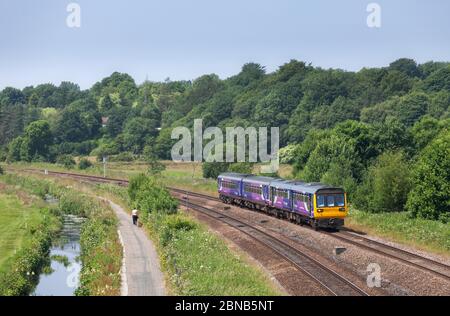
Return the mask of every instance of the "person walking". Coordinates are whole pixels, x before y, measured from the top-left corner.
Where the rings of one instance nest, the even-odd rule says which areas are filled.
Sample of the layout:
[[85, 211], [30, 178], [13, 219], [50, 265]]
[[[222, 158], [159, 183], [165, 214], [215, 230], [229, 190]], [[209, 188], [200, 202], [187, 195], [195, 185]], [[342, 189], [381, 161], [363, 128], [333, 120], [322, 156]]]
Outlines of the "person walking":
[[138, 225], [139, 213], [137, 209], [133, 209], [135, 210], [132, 210], [132, 217], [133, 225], [137, 225], [136, 226]]

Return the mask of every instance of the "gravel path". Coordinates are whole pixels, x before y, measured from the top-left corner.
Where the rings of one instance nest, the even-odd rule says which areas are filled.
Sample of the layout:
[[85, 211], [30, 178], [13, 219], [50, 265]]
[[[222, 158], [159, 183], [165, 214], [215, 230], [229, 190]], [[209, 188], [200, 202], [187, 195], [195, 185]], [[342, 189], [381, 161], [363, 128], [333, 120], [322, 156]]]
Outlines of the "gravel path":
[[132, 224], [131, 216], [125, 212], [123, 208], [111, 201], [108, 201], [119, 219], [119, 235], [124, 247], [124, 266], [122, 269], [122, 295], [127, 296], [161, 296], [165, 295], [164, 278], [160, 268], [158, 255], [153, 244], [148, 238], [143, 230], [137, 227]]

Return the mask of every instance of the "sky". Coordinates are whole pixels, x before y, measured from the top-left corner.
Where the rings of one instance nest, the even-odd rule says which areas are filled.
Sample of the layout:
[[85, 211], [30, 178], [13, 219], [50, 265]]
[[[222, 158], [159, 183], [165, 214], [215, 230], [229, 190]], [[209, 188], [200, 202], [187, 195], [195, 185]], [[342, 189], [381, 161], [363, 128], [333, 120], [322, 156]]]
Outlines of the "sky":
[[[194, 0], [0, 0], [0, 90], [9, 85], [20, 89], [30, 85], [68, 81], [78, 83], [83, 90], [89, 88], [96, 82], [116, 71], [129, 73], [140, 84], [147, 78], [153, 81], [194, 79], [204, 74], [215, 73], [224, 78], [237, 74], [245, 62], [260, 62], [270, 73], [293, 58], [324, 68], [337, 68], [356, 71], [364, 67], [382, 67], [399, 58], [405, 57], [412, 58], [421, 63], [429, 61], [450, 61], [450, 0], [374, 0]], [[373, 2], [379, 4], [381, 11], [381, 28], [370, 28], [367, 23], [367, 5]], [[81, 22], [80, 28], [67, 26], [67, 6], [71, 3], [79, 3]]]

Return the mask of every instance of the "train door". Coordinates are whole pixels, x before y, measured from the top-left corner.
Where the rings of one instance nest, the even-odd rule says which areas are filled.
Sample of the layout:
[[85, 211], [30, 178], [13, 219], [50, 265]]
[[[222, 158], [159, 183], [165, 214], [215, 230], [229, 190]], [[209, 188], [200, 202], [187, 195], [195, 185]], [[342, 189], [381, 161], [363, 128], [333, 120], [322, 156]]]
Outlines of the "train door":
[[272, 187], [270, 187], [270, 197], [271, 205], [273, 205], [276, 193], [276, 188]]
[[263, 198], [265, 202], [268, 200], [269, 200], [269, 187], [264, 185], [262, 187]]

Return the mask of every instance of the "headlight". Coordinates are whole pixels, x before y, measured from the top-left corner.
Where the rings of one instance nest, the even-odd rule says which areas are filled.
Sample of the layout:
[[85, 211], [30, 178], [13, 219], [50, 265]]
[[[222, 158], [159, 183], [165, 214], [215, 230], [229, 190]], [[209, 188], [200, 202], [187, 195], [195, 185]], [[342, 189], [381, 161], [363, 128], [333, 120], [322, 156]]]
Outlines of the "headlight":
[[347, 210], [344, 208], [339, 208], [339, 211], [344, 212]]

